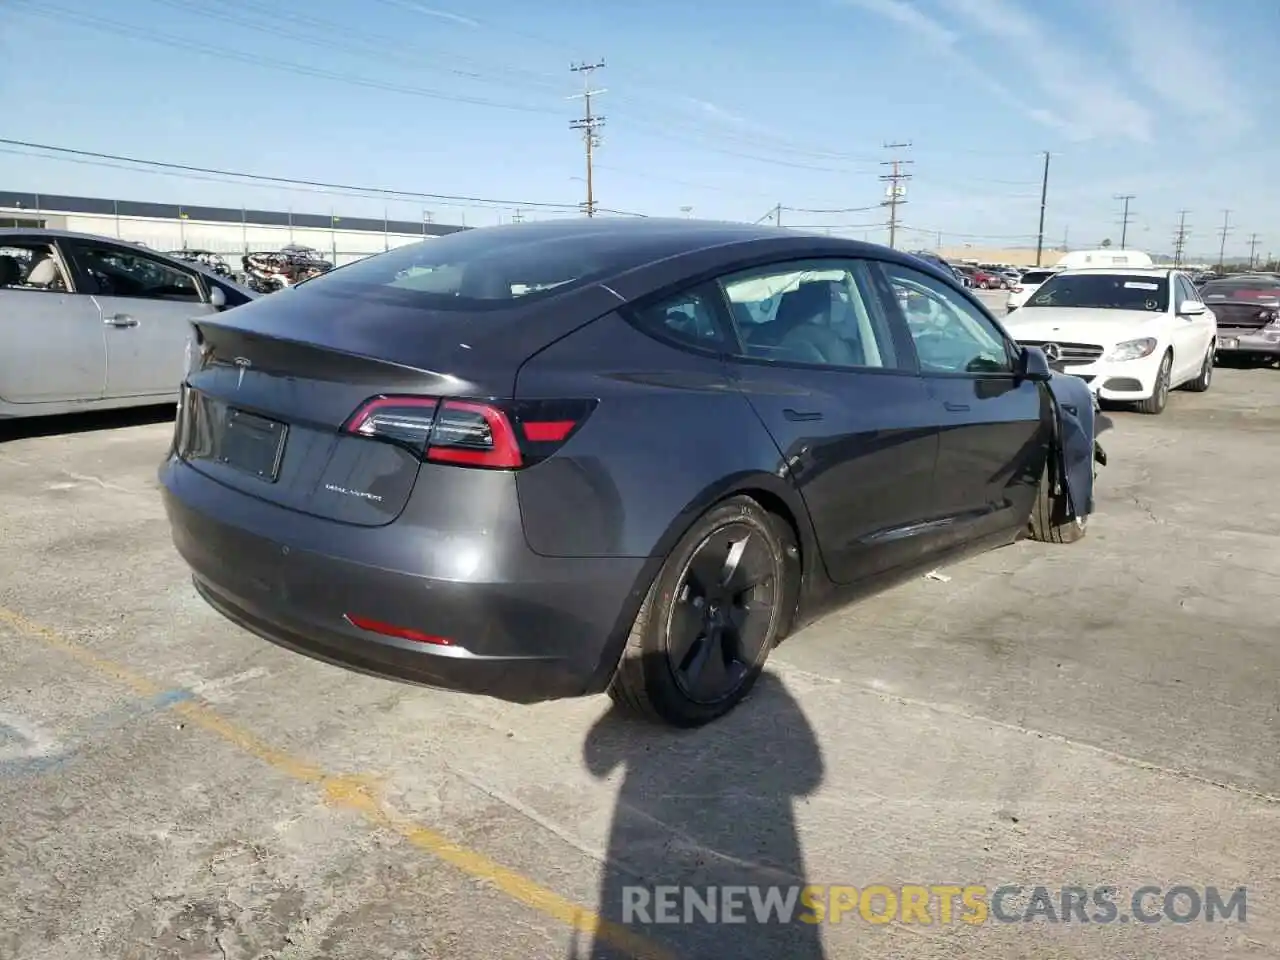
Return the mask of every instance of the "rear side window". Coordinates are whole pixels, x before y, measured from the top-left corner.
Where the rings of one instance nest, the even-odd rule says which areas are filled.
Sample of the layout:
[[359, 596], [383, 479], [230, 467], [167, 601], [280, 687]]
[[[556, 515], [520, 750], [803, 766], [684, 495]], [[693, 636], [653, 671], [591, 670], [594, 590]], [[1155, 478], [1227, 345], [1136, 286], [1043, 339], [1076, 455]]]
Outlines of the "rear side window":
[[435, 310], [475, 310], [507, 307], [575, 289], [654, 259], [670, 251], [670, 240], [661, 236], [639, 237], [631, 230], [588, 229], [578, 233], [544, 233], [538, 230], [504, 230], [500, 228], [464, 231], [403, 246], [348, 265], [311, 280], [297, 289], [297, 294], [376, 297]]
[[902, 369], [888, 320], [873, 293], [873, 286], [866, 262], [840, 259], [777, 264], [724, 277], [719, 281], [745, 358], [779, 363], [856, 368]]
[[714, 289], [703, 289], [683, 292], [659, 303], [631, 313], [632, 320], [643, 329], [661, 339], [669, 340], [682, 345], [707, 350], [719, 350], [727, 343], [718, 320]]
[[1029, 271], [1021, 276], [1021, 283], [1025, 285], [1035, 285], [1042, 284], [1055, 274], [1053, 271]]
[[0, 242], [0, 288], [54, 292], [67, 292], [68, 286], [65, 275], [52, 246], [48, 243], [19, 241]]

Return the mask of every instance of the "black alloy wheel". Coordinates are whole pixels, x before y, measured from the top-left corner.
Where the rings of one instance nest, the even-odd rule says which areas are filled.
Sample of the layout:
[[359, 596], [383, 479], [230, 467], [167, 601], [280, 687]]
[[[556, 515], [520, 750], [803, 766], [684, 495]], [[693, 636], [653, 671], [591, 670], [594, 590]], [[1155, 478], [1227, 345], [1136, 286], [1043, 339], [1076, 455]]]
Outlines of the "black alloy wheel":
[[754, 527], [736, 522], [716, 531], [696, 548], [685, 567], [668, 614], [666, 632], [668, 660], [679, 688], [694, 704], [713, 705], [734, 695], [768, 647], [778, 594], [778, 564], [770, 546]]
[[702, 726], [729, 712], [750, 692], [775, 644], [789, 627], [801, 582], [801, 557], [791, 522], [769, 511], [751, 497], [738, 494], [708, 509], [674, 545], [647, 591], [610, 684], [608, 693], [618, 705], [656, 721], [684, 728]]

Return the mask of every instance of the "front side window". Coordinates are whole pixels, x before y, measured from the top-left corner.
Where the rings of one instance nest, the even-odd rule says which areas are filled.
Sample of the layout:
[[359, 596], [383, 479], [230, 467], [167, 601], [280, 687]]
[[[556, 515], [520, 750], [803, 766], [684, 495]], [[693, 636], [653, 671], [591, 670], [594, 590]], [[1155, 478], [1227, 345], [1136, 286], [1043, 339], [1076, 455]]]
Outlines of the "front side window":
[[73, 255], [82, 273], [89, 279], [96, 295], [171, 301], [199, 302], [203, 299], [193, 274], [127, 249], [90, 243], [81, 243], [74, 246]]
[[1155, 274], [1081, 273], [1066, 272], [1051, 278], [1038, 289], [1027, 305], [1034, 307], [1054, 307], [1164, 312], [1168, 310], [1170, 302], [1170, 283], [1167, 276]]
[[61, 293], [69, 289], [64, 271], [53, 247], [47, 242], [15, 240], [5, 240], [0, 245], [0, 288]]
[[957, 374], [999, 374], [1012, 373], [1013, 368], [1008, 345], [996, 326], [962, 295], [920, 272], [896, 264], [887, 263], [882, 266], [911, 334], [922, 372]]
[[780, 264], [749, 270], [719, 280], [745, 358], [785, 363], [858, 368], [900, 368], [889, 322], [875, 296], [867, 265], [859, 261], [836, 260]]

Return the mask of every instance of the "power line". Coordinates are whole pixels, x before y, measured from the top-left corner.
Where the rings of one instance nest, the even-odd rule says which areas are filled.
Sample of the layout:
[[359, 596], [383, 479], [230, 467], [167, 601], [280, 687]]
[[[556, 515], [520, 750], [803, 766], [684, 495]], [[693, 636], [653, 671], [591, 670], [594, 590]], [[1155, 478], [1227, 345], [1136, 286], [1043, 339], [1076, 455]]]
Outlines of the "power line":
[[1135, 199], [1135, 195], [1129, 194], [1123, 194], [1114, 196], [1115, 200], [1123, 202], [1123, 210], [1120, 224], [1122, 229], [1120, 248], [1122, 250], [1126, 249], [1127, 235], [1128, 227], [1132, 220], [1130, 213], [1130, 202]]
[[585, 148], [586, 174], [586, 200], [582, 208], [587, 217], [594, 217], [596, 210], [594, 195], [593, 162], [594, 149], [602, 142], [596, 132], [605, 124], [605, 117], [592, 114], [592, 98], [608, 91], [604, 89], [592, 90], [590, 76], [597, 70], [605, 66], [604, 60], [594, 63], [582, 63], [571, 65], [570, 71], [583, 74], [585, 92], [570, 99], [582, 98], [584, 102], [584, 117], [570, 123], [570, 128], [582, 131]]
[[373, 89], [468, 105], [539, 114], [549, 114], [553, 112], [550, 108], [504, 102], [490, 99], [450, 94], [441, 91], [388, 82], [260, 56], [232, 50], [223, 45], [202, 44], [183, 37], [146, 30], [132, 29], [113, 21], [42, 3], [38, 9], [28, 7], [23, 11], [33, 16], [87, 24], [96, 30], [161, 44], [171, 48], [183, 48], [225, 61], [232, 60], [256, 66]]
[[1224, 213], [1223, 225], [1220, 229], [1220, 251], [1218, 263], [1218, 271], [1221, 272], [1224, 263], [1226, 238], [1231, 231], [1230, 220], [1231, 210], [1227, 209]]
[[1040, 200], [1039, 221], [1036, 255], [1036, 267], [1041, 266], [1043, 246], [1048, 181], [1051, 155], [1049, 151], [1043, 153], [1044, 161]]
[[[184, 0], [150, 0], [150, 2], [243, 28], [257, 34], [266, 33], [305, 44], [356, 54], [384, 63], [389, 60], [481, 83], [516, 85], [526, 89], [531, 84], [539, 84], [550, 89], [554, 80], [547, 74], [504, 66], [494, 66], [474, 59], [406, 43], [403, 37], [395, 37], [354, 28], [349, 25], [284, 10], [253, 0], [238, 0], [237, 7], [259, 15], [251, 19]], [[280, 21], [322, 33], [320, 37], [309, 36], [281, 25]], [[462, 70], [436, 61], [453, 60], [468, 68]], [[419, 52], [401, 52], [396, 48], [415, 49]]]
[[883, 203], [870, 206], [813, 207], [803, 206], [782, 206], [782, 209], [795, 214], [864, 214], [869, 211], [882, 209]]
[[101, 160], [117, 161], [147, 167], [192, 173], [213, 175], [266, 183], [301, 186], [339, 191], [346, 191], [389, 198], [417, 200], [426, 199], [508, 207], [516, 206], [563, 210], [577, 209], [579, 204], [539, 201], [502, 199], [408, 191], [378, 187], [367, 187], [241, 172], [138, 158], [0, 138], [0, 144]]
[[[895, 248], [899, 206], [905, 202], [905, 188], [902, 184], [911, 179], [911, 175], [903, 173], [901, 168], [914, 162], [896, 157], [892, 160], [882, 162], [882, 166], [889, 166], [893, 169], [890, 174], [880, 176], [879, 180], [888, 182], [888, 197], [881, 205], [889, 207], [889, 245], [891, 249]], [[910, 148], [911, 142], [885, 144], [885, 150], [895, 150]]]
[[1181, 267], [1188, 233], [1186, 222], [1186, 218], [1189, 211], [1184, 209], [1179, 212], [1179, 225], [1174, 238], [1174, 267]]

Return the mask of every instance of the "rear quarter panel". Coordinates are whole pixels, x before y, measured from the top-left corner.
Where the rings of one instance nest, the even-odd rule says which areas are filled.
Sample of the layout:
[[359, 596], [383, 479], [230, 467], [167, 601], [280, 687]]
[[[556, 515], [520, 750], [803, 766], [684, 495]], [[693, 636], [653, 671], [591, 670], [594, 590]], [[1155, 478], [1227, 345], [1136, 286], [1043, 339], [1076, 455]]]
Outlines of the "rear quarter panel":
[[609, 313], [538, 353], [518, 371], [516, 393], [519, 398], [592, 397], [600, 402], [588, 421], [553, 458], [519, 473], [517, 482], [525, 535], [532, 551], [551, 557], [648, 557], [664, 555], [706, 506], [738, 490], [762, 489], [784, 501], [801, 527], [801, 543], [810, 539], [806, 514], [788, 480], [777, 446], [730, 380], [723, 362], [714, 357], [688, 353], [660, 342], [635, 329], [617, 313]]

